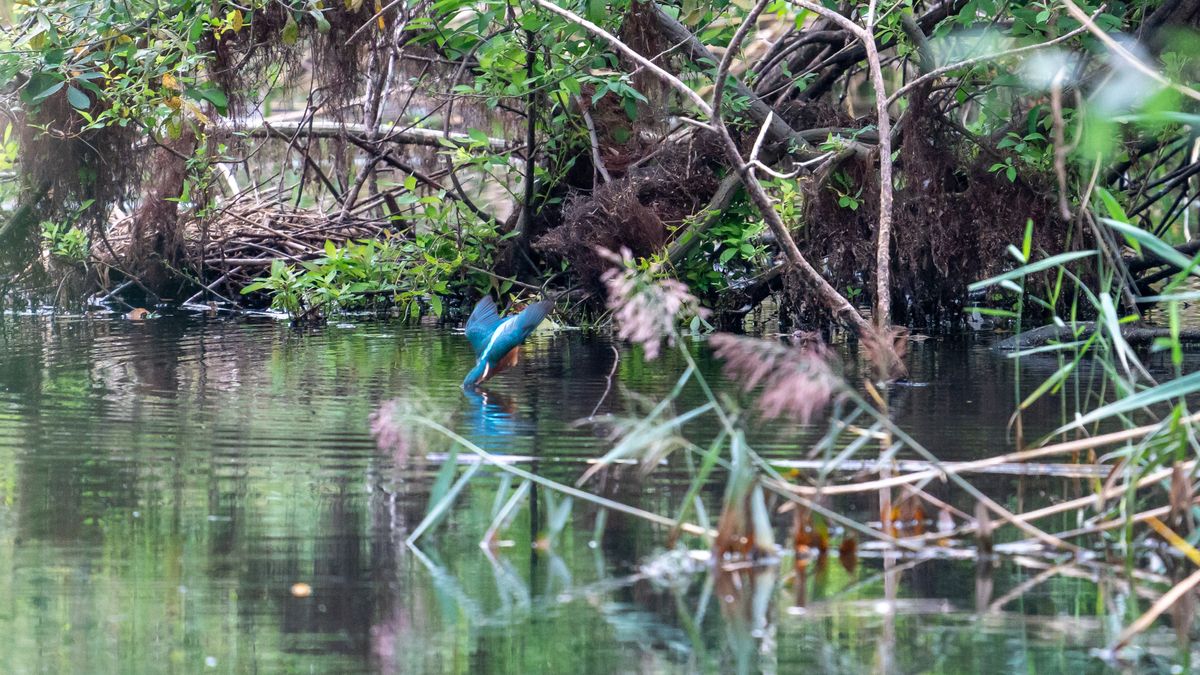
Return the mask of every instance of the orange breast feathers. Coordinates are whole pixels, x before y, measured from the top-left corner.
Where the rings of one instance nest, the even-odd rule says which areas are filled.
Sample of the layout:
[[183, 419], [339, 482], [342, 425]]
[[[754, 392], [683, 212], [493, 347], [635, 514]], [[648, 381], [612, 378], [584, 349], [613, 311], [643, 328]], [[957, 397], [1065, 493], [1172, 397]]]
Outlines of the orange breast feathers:
[[486, 369], [479, 381], [481, 383], [489, 379], [499, 373], [518, 364], [520, 355], [520, 345], [511, 350], [493, 366]]

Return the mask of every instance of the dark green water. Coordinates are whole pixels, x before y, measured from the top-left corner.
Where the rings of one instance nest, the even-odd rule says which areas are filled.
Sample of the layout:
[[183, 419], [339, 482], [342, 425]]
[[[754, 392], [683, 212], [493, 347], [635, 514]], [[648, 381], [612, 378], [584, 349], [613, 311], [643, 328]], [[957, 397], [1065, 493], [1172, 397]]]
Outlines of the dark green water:
[[[797, 576], [790, 568], [667, 577], [640, 572], [639, 565], [662, 551], [664, 533], [642, 522], [610, 514], [600, 542], [591, 546], [596, 510], [577, 503], [565, 532], [548, 551], [532, 549], [529, 508], [522, 508], [494, 557], [479, 547], [502, 479], [486, 468], [463, 493], [448, 520], [412, 550], [403, 541], [424, 515], [438, 466], [417, 455], [402, 459], [378, 449], [368, 433], [368, 416], [386, 399], [421, 392], [459, 431], [491, 451], [533, 456], [538, 472], [569, 483], [611, 445], [593, 427], [572, 424], [596, 408], [614, 361], [611, 343], [573, 333], [537, 338], [524, 365], [493, 382], [486, 410], [457, 389], [471, 357], [465, 338], [447, 331], [371, 323], [298, 331], [267, 321], [122, 320], [9, 317], [0, 322], [0, 672], [398, 672], [616, 673], [621, 672], [1088, 672], [1106, 669], [1091, 651], [1109, 642], [1149, 602], [1107, 567], [1084, 563], [1053, 569], [1038, 558], [1009, 558], [992, 569], [946, 559], [886, 560], [865, 550], [853, 570], [832, 559]], [[911, 378], [929, 384], [896, 392], [893, 404], [904, 427], [948, 460], [1011, 449], [1005, 427], [1013, 399], [1013, 365], [979, 344], [929, 342], [914, 346]], [[673, 513], [686, 486], [684, 474], [673, 464], [643, 478], [631, 471], [609, 478], [603, 494], [661, 513]], [[625, 387], [654, 397], [670, 388], [683, 366], [669, 355], [648, 365], [623, 348], [617, 384], [599, 412], [620, 411]], [[1166, 670], [1192, 653], [1166, 620], [1143, 640], [1140, 668]], [[757, 449], [772, 457], [796, 457], [815, 430], [773, 425], [752, 438]], [[1005, 487], [1008, 505], [1076, 496], [1080, 487], [1057, 479]], [[699, 349], [702, 367], [718, 382], [717, 366]], [[1049, 428], [1057, 422], [1051, 413], [1026, 428]], [[1048, 374], [1035, 363], [1021, 377]], [[538, 495], [542, 513], [552, 508], [545, 493]], [[705, 427], [688, 430], [703, 442]]]

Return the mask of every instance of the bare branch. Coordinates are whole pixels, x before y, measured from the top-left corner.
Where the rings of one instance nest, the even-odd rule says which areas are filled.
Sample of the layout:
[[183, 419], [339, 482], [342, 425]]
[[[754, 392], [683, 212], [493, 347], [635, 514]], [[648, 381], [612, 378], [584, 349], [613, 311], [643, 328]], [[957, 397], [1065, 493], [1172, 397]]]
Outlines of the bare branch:
[[[875, 94], [879, 141], [880, 183], [879, 194], [880, 208], [877, 228], [875, 280], [876, 284], [874, 321], [877, 326], [884, 327], [891, 324], [890, 291], [890, 244], [894, 193], [893, 186], [893, 168], [891, 144], [891, 123], [888, 108], [889, 104], [878, 51], [871, 26], [864, 28], [838, 13], [808, 0], [791, 0], [794, 4], [827, 18], [853, 34], [863, 43], [866, 53], [872, 86]], [[872, 1], [868, 14], [868, 21], [875, 15]]]
[[[934, 69], [906, 84], [896, 91], [887, 99], [889, 105], [919, 86], [952, 71], [979, 63], [998, 60], [1047, 48], [1061, 43], [1078, 35], [1086, 30], [1086, 26], [1082, 26], [1063, 35], [1049, 41], [1012, 49], [996, 52], [967, 59]], [[1103, 6], [1096, 13], [1103, 11]]]
[[[349, 135], [364, 137], [371, 137], [371, 131], [368, 127], [361, 124], [345, 124], [329, 121], [315, 121], [310, 124], [304, 124], [294, 121], [275, 122], [268, 119], [260, 125], [236, 131], [254, 137], [277, 137], [289, 140], [293, 137], [332, 138], [343, 138]], [[464, 147], [470, 146], [474, 142], [467, 134], [454, 132], [444, 133], [439, 130], [414, 127], [409, 129], [390, 131], [381, 135], [378, 142], [439, 147], [445, 142]], [[497, 138], [488, 138], [489, 149], [494, 152], [503, 152], [511, 149], [511, 142]], [[382, 125], [376, 133], [384, 131]]]
[[[806, 259], [800, 251], [786, 225], [773, 206], [769, 197], [755, 176], [751, 165], [744, 161], [737, 146], [728, 129], [719, 119], [714, 119], [714, 126], [724, 143], [728, 160], [733, 164], [745, 187], [751, 200], [776, 237], [788, 261], [798, 270], [809, 285], [818, 295], [822, 304], [845, 325], [858, 334], [862, 334], [871, 328], [854, 306], [826, 280]], [[729, 45], [727, 54], [736, 52], [748, 31], [739, 29]], [[769, 0], [759, 0], [749, 16], [758, 16]], [[717, 74], [718, 83], [722, 81], [725, 73], [720, 67]], [[723, 64], [727, 69], [728, 63], [723, 59]], [[718, 99], [714, 107], [720, 107]]]

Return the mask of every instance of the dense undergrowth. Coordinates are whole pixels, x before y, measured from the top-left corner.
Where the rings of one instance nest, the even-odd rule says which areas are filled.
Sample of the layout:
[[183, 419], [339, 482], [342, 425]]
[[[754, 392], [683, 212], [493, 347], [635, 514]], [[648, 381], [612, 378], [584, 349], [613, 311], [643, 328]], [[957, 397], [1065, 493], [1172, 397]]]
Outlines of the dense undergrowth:
[[[13, 6], [0, 70], [12, 84], [3, 150], [11, 173], [3, 184], [6, 295], [25, 301], [72, 300], [59, 292], [63, 275], [81, 277], [74, 300], [94, 288], [117, 289], [142, 302], [202, 299], [228, 305], [270, 305], [300, 317], [391, 306], [408, 317], [473, 302], [477, 290], [578, 290], [578, 308], [598, 310], [604, 264], [595, 249], [628, 247], [636, 257], [662, 261], [728, 324], [773, 296], [788, 324], [812, 329], [834, 320], [859, 334], [867, 308], [889, 323], [929, 329], [961, 322], [969, 284], [1012, 265], [1000, 252], [1034, 220], [1037, 249], [1051, 253], [1120, 243], [1093, 222], [1093, 195], [1103, 195], [1173, 247], [1189, 245], [1191, 96], [1195, 65], [1187, 18], [1169, 3], [1103, 7], [1030, 3], [1000, 7], [965, 3], [845, 8], [840, 16], [802, 2], [659, 4], [631, 0], [604, 8], [533, 3], [514, 11], [503, 2], [418, 4], [265, 0], [243, 3], [46, 3]], [[1132, 292], [1160, 282], [1168, 270], [1125, 249], [1121, 278]], [[240, 215], [255, 209], [281, 214], [275, 224], [249, 226]], [[1101, 39], [1122, 30], [1140, 36], [1135, 51]], [[1041, 322], [1054, 314], [1036, 303], [1025, 314]], [[868, 25], [875, 44], [867, 47], [855, 25]], [[354, 271], [361, 255], [382, 269]], [[296, 228], [311, 218], [326, 220], [319, 228]], [[1054, 283], [1043, 275], [1030, 279], [1042, 290]], [[875, 81], [873, 63], [889, 71]]]

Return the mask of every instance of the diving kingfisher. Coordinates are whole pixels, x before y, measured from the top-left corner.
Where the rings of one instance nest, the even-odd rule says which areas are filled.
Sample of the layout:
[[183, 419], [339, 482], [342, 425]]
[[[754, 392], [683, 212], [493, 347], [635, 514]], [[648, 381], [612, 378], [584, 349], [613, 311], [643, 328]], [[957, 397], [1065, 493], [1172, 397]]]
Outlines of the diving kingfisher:
[[466, 324], [465, 332], [476, 353], [477, 361], [474, 367], [466, 376], [462, 384], [463, 389], [475, 387], [518, 362], [521, 345], [538, 326], [554, 307], [554, 299], [544, 299], [529, 306], [517, 314], [502, 318], [495, 302], [490, 296], [485, 296], [474, 308]]

